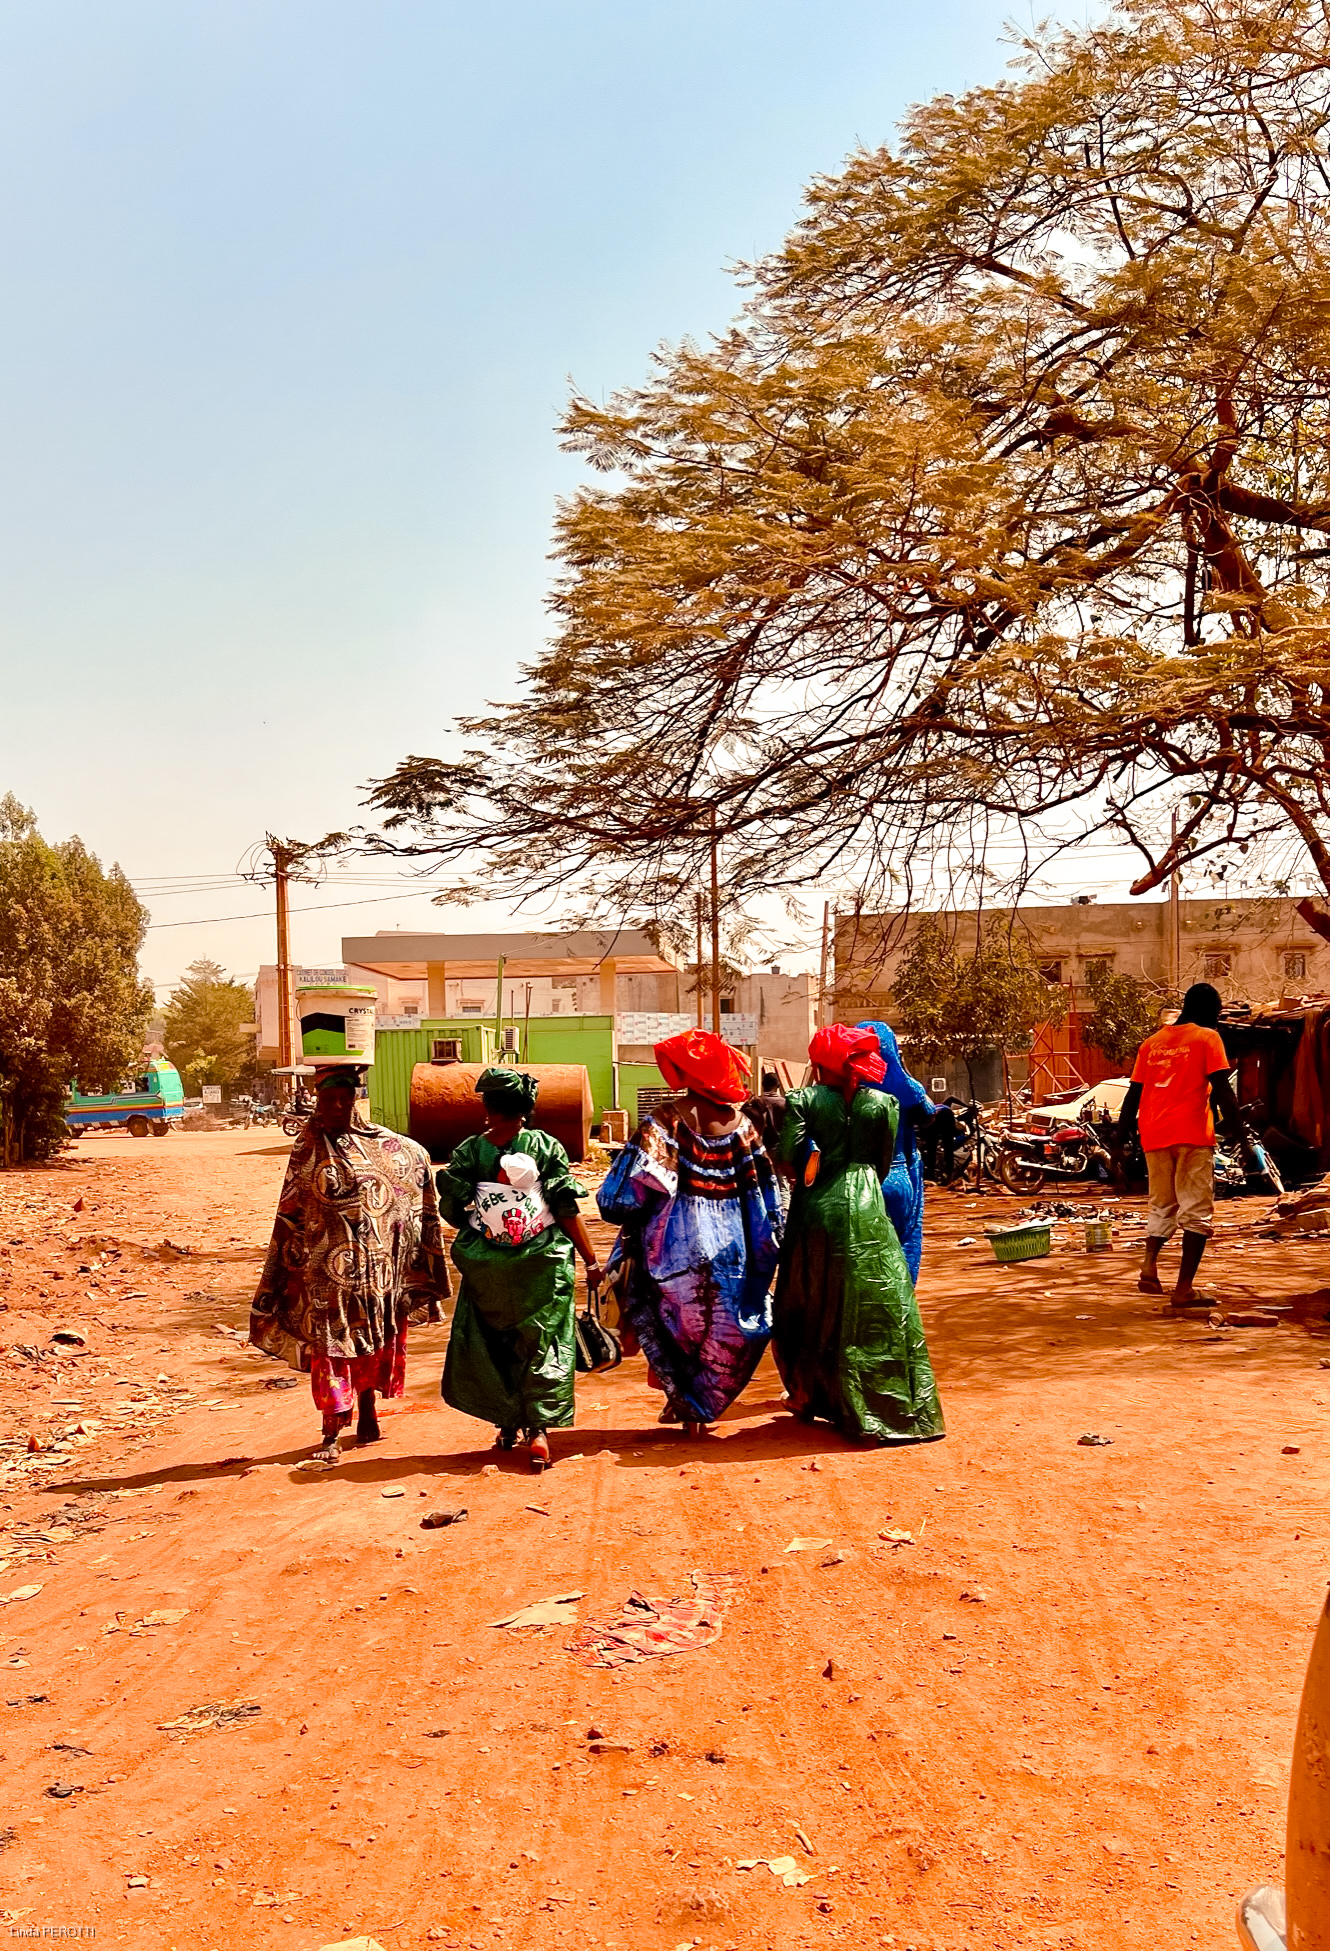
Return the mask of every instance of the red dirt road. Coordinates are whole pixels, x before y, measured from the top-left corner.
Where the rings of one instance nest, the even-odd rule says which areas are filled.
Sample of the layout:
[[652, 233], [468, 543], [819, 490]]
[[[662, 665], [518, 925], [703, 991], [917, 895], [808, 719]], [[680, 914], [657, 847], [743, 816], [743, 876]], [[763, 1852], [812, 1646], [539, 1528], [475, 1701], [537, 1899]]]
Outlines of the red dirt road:
[[[1325, 1294], [1266, 1328], [1219, 1332], [1137, 1295], [1131, 1234], [1110, 1255], [1086, 1256], [1071, 1229], [1050, 1259], [1000, 1269], [981, 1240], [984, 1218], [1014, 1205], [933, 1194], [921, 1298], [950, 1433], [944, 1443], [893, 1453], [856, 1451], [787, 1417], [770, 1363], [709, 1443], [657, 1428], [641, 1359], [579, 1387], [579, 1428], [554, 1437], [556, 1468], [538, 1481], [488, 1450], [489, 1432], [440, 1406], [441, 1329], [413, 1337], [406, 1402], [388, 1407], [384, 1442], [321, 1474], [299, 1468], [319, 1430], [306, 1389], [223, 1329], [243, 1330], [287, 1148], [258, 1132], [84, 1141], [56, 1168], [0, 1176], [0, 1758], [0, 1922], [19, 1935], [81, 1931], [134, 1951], [308, 1951], [364, 1932], [386, 1948], [603, 1946], [608, 1951], [764, 1946], [1085, 1947], [1231, 1946], [1236, 1894], [1281, 1870], [1283, 1815], [1297, 1697], [1326, 1578]], [[608, 1673], [576, 1664], [560, 1628], [498, 1631], [489, 1623], [534, 1599], [581, 1590], [583, 1621], [610, 1616], [631, 1591], [686, 1595], [693, 1570], [739, 1577], [718, 1644]], [[1207, 1275], [1225, 1296], [1310, 1296], [1327, 1280], [1323, 1247], [1255, 1241], [1260, 1201], [1230, 1208]], [[206, 1703], [257, 1704], [258, 1713], [197, 1733], [162, 1728]], [[422, 1514], [461, 1503], [467, 1523], [425, 1533]], [[806, 1880], [788, 1885], [764, 1864], [787, 1856]], [[66, 1325], [87, 1335], [83, 1352], [50, 1341]], [[628, 1752], [590, 1753], [593, 1726]]]

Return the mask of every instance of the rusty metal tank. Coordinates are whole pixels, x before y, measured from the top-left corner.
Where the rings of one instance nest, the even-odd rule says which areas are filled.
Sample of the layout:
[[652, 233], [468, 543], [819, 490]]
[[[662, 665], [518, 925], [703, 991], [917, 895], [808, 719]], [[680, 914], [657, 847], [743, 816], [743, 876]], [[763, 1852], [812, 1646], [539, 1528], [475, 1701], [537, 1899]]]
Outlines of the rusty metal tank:
[[[413, 1067], [410, 1092], [409, 1136], [426, 1147], [437, 1163], [447, 1159], [461, 1139], [479, 1133], [484, 1126], [485, 1110], [475, 1086], [486, 1065], [451, 1062], [417, 1064]], [[574, 1162], [584, 1160], [590, 1143], [593, 1101], [587, 1068], [576, 1064], [529, 1064], [521, 1067], [538, 1080], [540, 1093], [530, 1123], [558, 1139]]]

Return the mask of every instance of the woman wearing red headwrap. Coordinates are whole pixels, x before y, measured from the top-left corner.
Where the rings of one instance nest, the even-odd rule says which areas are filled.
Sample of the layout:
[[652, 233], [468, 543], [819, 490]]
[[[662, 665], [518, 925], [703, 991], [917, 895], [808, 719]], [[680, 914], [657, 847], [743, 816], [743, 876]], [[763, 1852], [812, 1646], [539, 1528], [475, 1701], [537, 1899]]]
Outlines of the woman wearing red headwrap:
[[684, 1093], [682, 1101], [646, 1116], [597, 1195], [602, 1218], [622, 1229], [607, 1265], [626, 1321], [648, 1358], [652, 1381], [666, 1393], [661, 1422], [683, 1424], [686, 1435], [700, 1435], [744, 1389], [768, 1344], [771, 1322], [768, 1292], [779, 1252], [783, 1216], [771, 1164], [754, 1127], [740, 1107], [750, 1090], [748, 1060], [710, 1032], [694, 1029], [655, 1045], [656, 1064], [668, 1084]]
[[852, 1439], [892, 1443], [933, 1440], [945, 1430], [914, 1291], [903, 1253], [885, 1207], [881, 1184], [892, 1162], [898, 1117], [897, 1100], [879, 1087], [886, 1071], [873, 1031], [834, 1024], [818, 1032], [809, 1047], [817, 1082], [789, 1095], [780, 1153], [795, 1168], [795, 1185], [774, 1297], [773, 1352], [794, 1413], [804, 1420], [826, 1419]]

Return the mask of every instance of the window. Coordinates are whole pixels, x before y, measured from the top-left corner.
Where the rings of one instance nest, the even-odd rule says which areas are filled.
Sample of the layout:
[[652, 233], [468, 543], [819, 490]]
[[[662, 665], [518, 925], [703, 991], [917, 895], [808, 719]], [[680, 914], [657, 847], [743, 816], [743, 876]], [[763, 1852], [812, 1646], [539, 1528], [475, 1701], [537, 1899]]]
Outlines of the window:
[[1062, 983], [1062, 960], [1052, 959], [1041, 960], [1038, 964], [1039, 973], [1046, 982], [1056, 985]]
[[418, 1002], [405, 1002], [402, 1006], [401, 1012], [404, 1016], [413, 1017], [418, 1017], [420, 1012], [420, 1006]]
[[432, 1063], [449, 1063], [460, 1062], [462, 1057], [462, 1042], [460, 1038], [439, 1038], [432, 1041]]
[[1307, 974], [1307, 955], [1305, 951], [1285, 951], [1283, 958], [1283, 971], [1286, 979], [1303, 980]]
[[1097, 976], [1101, 978], [1111, 975], [1113, 971], [1114, 957], [1112, 953], [1086, 956], [1084, 962], [1086, 980], [1091, 981]]
[[460, 1005], [460, 1013], [468, 1015], [481, 1015], [486, 1005], [479, 1001], [473, 1001], [463, 1000]]
[[1232, 969], [1232, 952], [1215, 950], [1205, 952], [1203, 956], [1202, 971], [1205, 978], [1210, 979], [1229, 977]]
[[720, 1011], [722, 1015], [735, 1013], [733, 998], [722, 997], [720, 1004]]

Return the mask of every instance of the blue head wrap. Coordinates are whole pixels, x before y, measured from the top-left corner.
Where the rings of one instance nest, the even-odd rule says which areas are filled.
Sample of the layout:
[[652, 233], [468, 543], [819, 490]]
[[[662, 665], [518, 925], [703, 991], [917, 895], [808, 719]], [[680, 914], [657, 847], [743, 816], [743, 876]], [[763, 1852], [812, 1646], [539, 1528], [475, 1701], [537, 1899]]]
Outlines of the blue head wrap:
[[913, 1106], [922, 1107], [930, 1116], [936, 1108], [922, 1085], [906, 1071], [900, 1057], [896, 1036], [889, 1026], [878, 1020], [866, 1020], [855, 1027], [870, 1029], [877, 1038], [881, 1055], [886, 1065], [886, 1073], [881, 1083], [877, 1087], [895, 1096], [903, 1109]]

